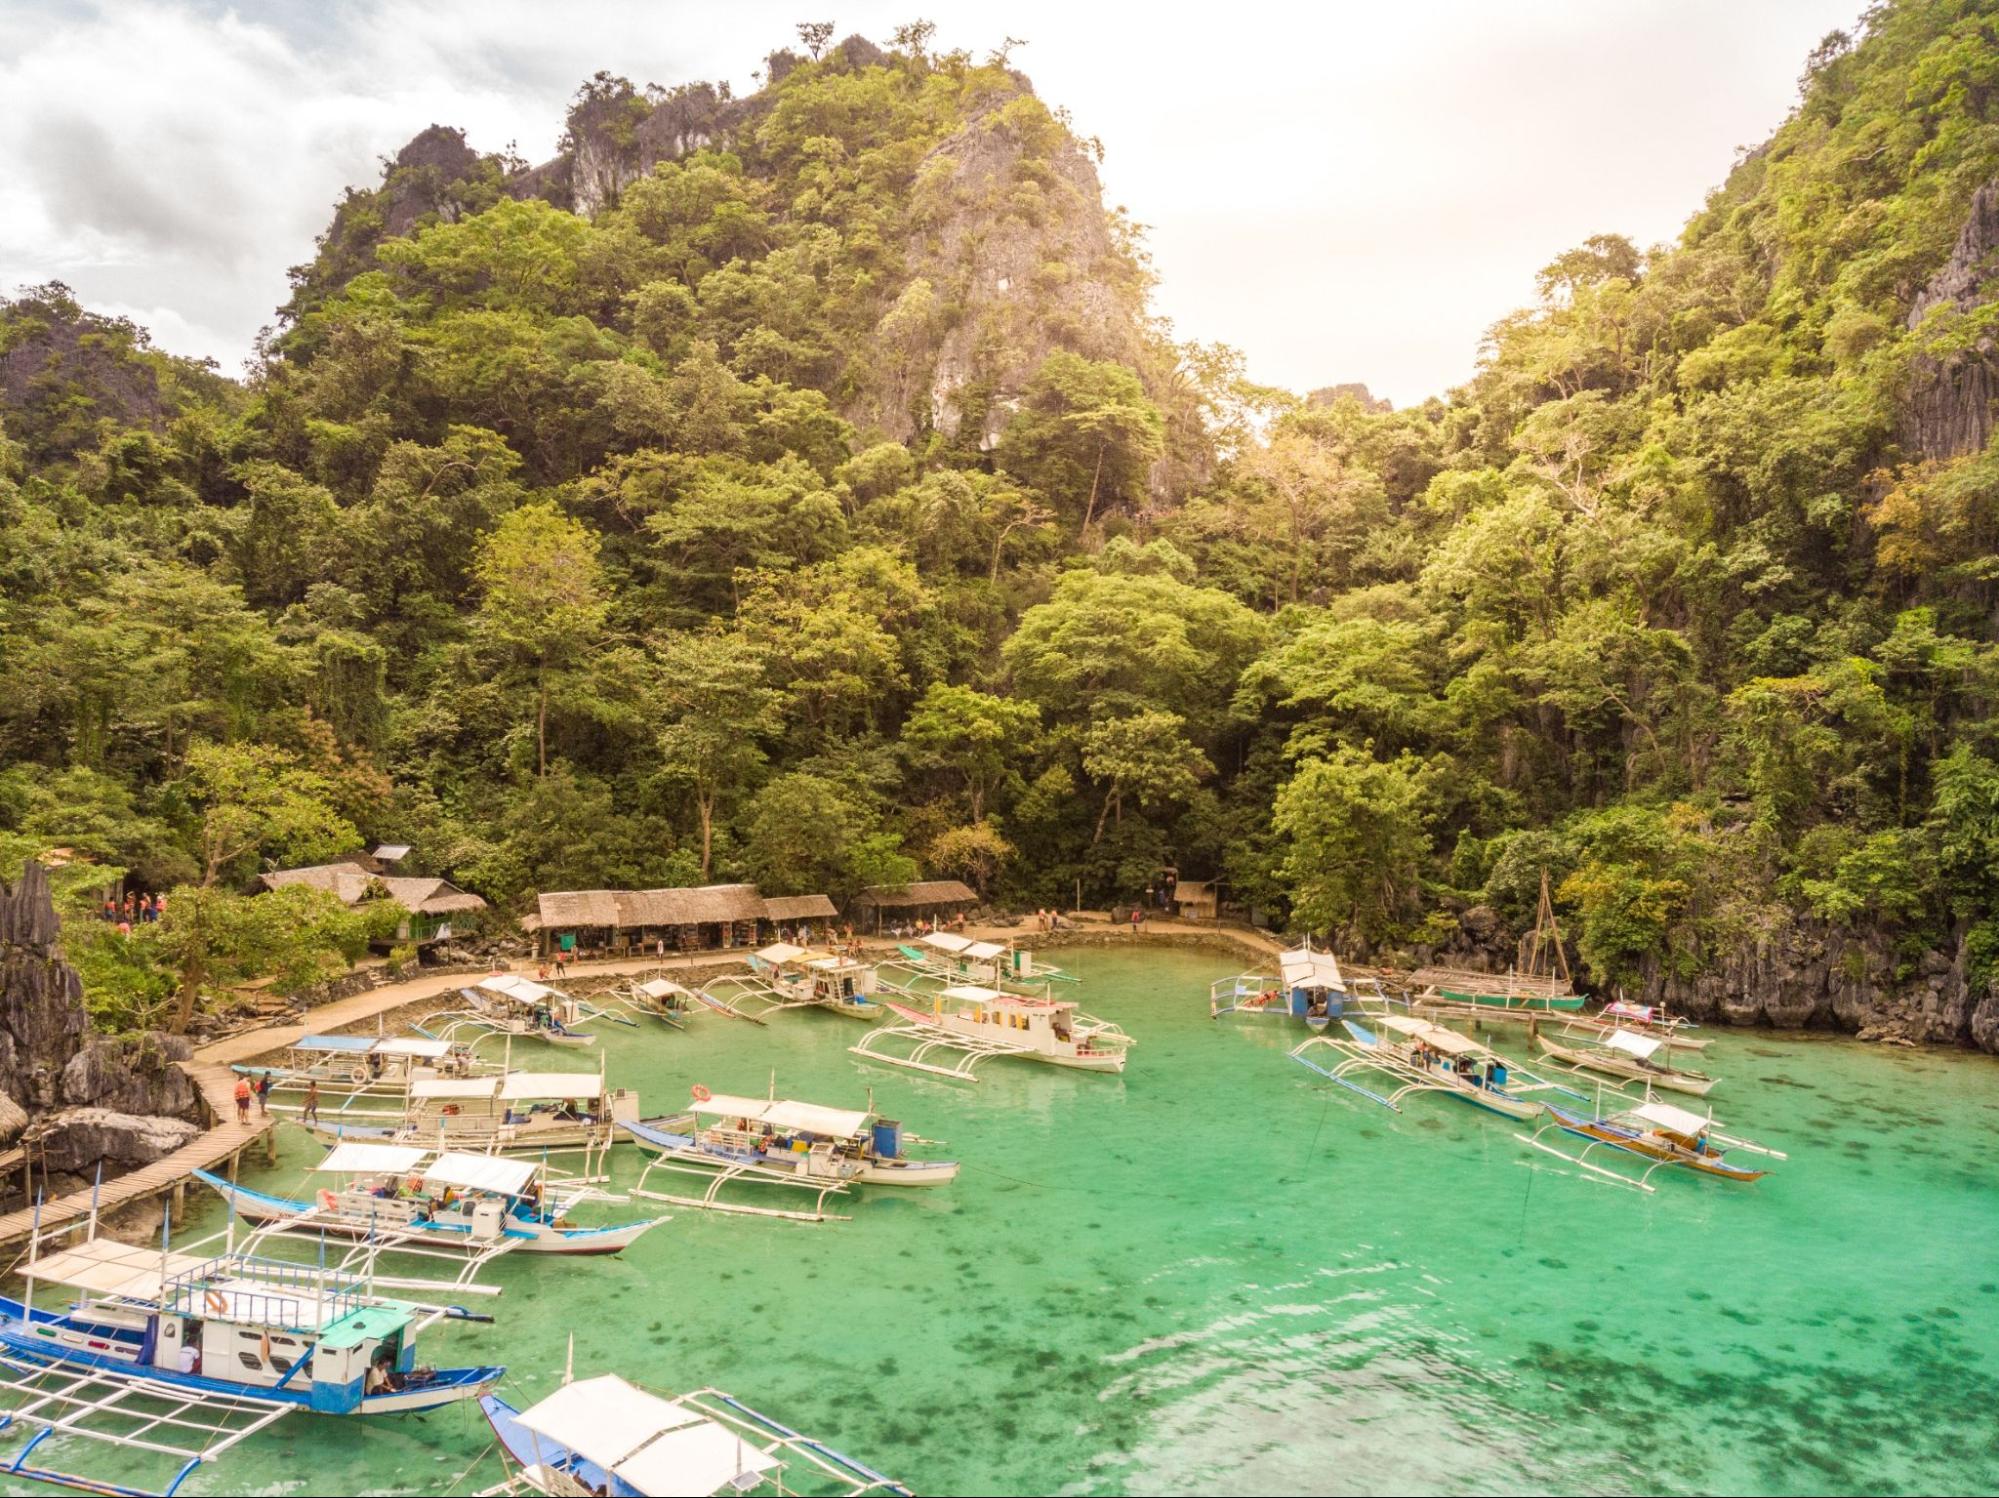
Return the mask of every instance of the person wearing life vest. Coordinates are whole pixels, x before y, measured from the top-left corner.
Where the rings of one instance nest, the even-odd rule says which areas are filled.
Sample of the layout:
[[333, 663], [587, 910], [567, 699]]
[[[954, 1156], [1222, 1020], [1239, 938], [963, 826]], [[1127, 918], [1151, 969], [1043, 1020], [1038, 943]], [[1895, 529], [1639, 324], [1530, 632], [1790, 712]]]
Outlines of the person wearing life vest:
[[239, 1076], [234, 1088], [234, 1097], [239, 1125], [247, 1125], [252, 1094], [251, 1087], [247, 1077]]

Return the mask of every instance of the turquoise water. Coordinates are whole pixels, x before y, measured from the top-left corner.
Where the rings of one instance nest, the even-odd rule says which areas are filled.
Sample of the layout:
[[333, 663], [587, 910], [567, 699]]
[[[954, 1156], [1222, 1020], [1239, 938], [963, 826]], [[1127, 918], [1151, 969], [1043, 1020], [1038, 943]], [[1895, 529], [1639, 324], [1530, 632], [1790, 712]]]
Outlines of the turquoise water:
[[[1515, 1143], [1509, 1123], [1440, 1098], [1412, 1098], [1399, 1116], [1337, 1090], [1284, 1058], [1300, 1033], [1276, 1018], [1208, 1019], [1206, 984], [1240, 963], [1182, 953], [1077, 952], [1061, 959], [1085, 979], [1085, 1006], [1123, 1023], [1141, 1042], [1123, 1079], [994, 1061], [974, 1087], [869, 1066], [846, 1053], [861, 1027], [817, 1011], [781, 1016], [767, 1030], [704, 1016], [687, 1032], [616, 1030], [608, 1045], [612, 1077], [640, 1087], [648, 1113], [680, 1103], [689, 1085], [781, 1095], [883, 1109], [967, 1163], [955, 1186], [927, 1194], [861, 1193], [851, 1221], [813, 1226], [683, 1211], [621, 1259], [565, 1264], [517, 1257], [494, 1266], [501, 1326], [431, 1331], [427, 1359], [505, 1363], [523, 1400], [554, 1387], [573, 1331], [578, 1373], [613, 1370], [665, 1390], [715, 1383], [929, 1493], [1713, 1491], [1726, 1492], [1991, 1491], [1999, 1487], [1999, 1064], [1989, 1058], [1723, 1032], [1706, 1055], [1721, 1118], [1792, 1157], [1749, 1187], [1662, 1173], [1654, 1197], [1590, 1180]], [[191, 1492], [466, 1492], [500, 1477], [482, 1418], [462, 1409], [394, 1423], [288, 1419], [188, 1484]], [[246, 1180], [294, 1183], [316, 1151], [293, 1135], [279, 1167]]]

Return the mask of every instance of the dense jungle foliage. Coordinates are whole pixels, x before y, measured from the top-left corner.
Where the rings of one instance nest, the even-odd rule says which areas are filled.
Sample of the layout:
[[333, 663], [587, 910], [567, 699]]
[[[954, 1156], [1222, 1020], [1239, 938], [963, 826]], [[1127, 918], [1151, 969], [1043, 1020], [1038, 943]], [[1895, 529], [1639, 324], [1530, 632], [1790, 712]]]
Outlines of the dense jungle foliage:
[[[85, 313], [60, 285], [27, 290], [0, 318], [0, 854], [64, 847], [79, 899], [116, 870], [168, 895], [168, 919], [121, 942], [80, 922], [71, 941], [104, 1024], [157, 1023], [186, 991], [265, 970], [296, 977], [364, 944], [368, 921], [309, 891], [241, 900], [254, 870], [391, 839], [512, 916], [539, 890], [755, 880], [770, 894], [959, 875], [1012, 906], [1133, 898], [1170, 865], [1361, 955], [1451, 943], [1473, 904], [1521, 929], [1545, 869], [1591, 973], [1612, 982], [1650, 959], [1696, 968], [1721, 946], [1795, 914], [1882, 927], [1913, 953], [1969, 930], [1977, 960], [1999, 959], [1999, 450], [1917, 462], [1897, 423], [1914, 362], [1990, 338], [1999, 305], [1907, 322], [1999, 161], [1999, 33], [1990, 4], [1918, 0], [1885, 6], [1813, 55], [1792, 117], [1736, 166], [1671, 247], [1600, 236], [1547, 265], [1535, 304], [1498, 322], [1468, 386], [1399, 413], [1254, 387], [1226, 349], [1181, 347], [1142, 311], [1147, 268], [1135, 233], [1114, 218], [1098, 264], [1049, 264], [1015, 295], [1033, 301], [1084, 275], [1129, 307], [1130, 358], [1089, 358], [1052, 315], [1032, 375], [947, 433], [931, 421], [927, 359], [976, 305], [966, 288], [911, 274], [915, 243], [953, 215], [1001, 237], [1067, 212], [1060, 166], [1082, 148], [999, 60], [932, 51], [921, 27], [877, 60], [788, 57], [733, 140], [655, 165], [592, 219], [506, 190], [521, 164], [486, 161], [454, 211], [384, 234], [394, 183], [350, 195], [249, 379], [239, 383], [151, 348], [142, 329]], [[940, 186], [939, 147], [987, 136], [1016, 152], [1009, 191], [967, 206]], [[916, 373], [915, 435], [900, 443], [855, 413], [889, 370]], [[656, 101], [603, 74], [578, 99], [584, 125], [627, 135]]]

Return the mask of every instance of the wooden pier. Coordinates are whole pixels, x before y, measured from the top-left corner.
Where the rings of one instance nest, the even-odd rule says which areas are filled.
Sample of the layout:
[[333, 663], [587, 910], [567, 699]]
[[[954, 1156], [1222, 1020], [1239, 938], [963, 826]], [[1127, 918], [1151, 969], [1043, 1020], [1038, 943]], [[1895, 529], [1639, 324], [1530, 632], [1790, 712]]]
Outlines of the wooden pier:
[[[196, 1060], [175, 1063], [197, 1086], [210, 1119], [210, 1127], [189, 1144], [151, 1164], [102, 1183], [94, 1195], [100, 1215], [137, 1201], [173, 1192], [176, 1219], [190, 1174], [195, 1169], [210, 1169], [227, 1162], [231, 1177], [244, 1148], [262, 1139], [268, 1151], [275, 1152], [275, 1116], [259, 1115], [254, 1108], [248, 1125], [235, 1122], [234, 1089], [238, 1076], [225, 1065]], [[42, 1232], [87, 1220], [92, 1212], [93, 1190], [87, 1189], [42, 1202], [38, 1216], [33, 1205], [0, 1216], [0, 1251], [25, 1244], [38, 1222]]]

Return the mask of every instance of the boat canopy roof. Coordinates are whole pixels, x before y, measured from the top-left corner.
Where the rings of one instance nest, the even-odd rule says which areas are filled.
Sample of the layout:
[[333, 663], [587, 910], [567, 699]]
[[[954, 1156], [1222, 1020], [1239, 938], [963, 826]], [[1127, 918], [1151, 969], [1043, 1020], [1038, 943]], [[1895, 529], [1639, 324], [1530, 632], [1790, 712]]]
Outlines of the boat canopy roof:
[[516, 975], [502, 974], [480, 980], [475, 986], [480, 991], [509, 999], [524, 1005], [544, 1004], [565, 997], [559, 991]]
[[975, 941], [969, 943], [963, 950], [963, 955], [972, 959], [984, 961], [996, 958], [1004, 954], [1006, 950], [1005, 945], [988, 941]]
[[1677, 1133], [1697, 1135], [1709, 1129], [1712, 1124], [1712, 1119], [1663, 1102], [1647, 1101], [1629, 1110], [1628, 1116]]
[[1641, 1022], [1650, 1022], [1660, 1013], [1654, 1006], [1619, 1000], [1605, 1005], [1601, 1013], [1605, 1016], [1630, 1019]]
[[840, 955], [830, 955], [813, 958], [807, 965], [816, 971], [829, 972], [852, 968], [860, 968], [867, 965], [858, 960]]
[[379, 1041], [372, 1048], [373, 1054], [407, 1057], [415, 1059], [440, 1059], [448, 1055], [452, 1048], [451, 1043], [445, 1040], [426, 1037], [397, 1037]]
[[400, 1174], [408, 1171], [427, 1155], [428, 1151], [422, 1148], [353, 1141], [340, 1142], [312, 1168], [315, 1172]]
[[504, 1075], [499, 1095], [504, 1100], [562, 1100], [600, 1097], [606, 1089], [603, 1077], [595, 1073], [554, 1073], [514, 1072]]
[[765, 962], [776, 964], [791, 963], [816, 955], [812, 950], [792, 944], [780, 942], [768, 945], [756, 951], [754, 955]]
[[611, 1374], [567, 1384], [516, 1417], [520, 1426], [592, 1462], [642, 1495], [702, 1495], [757, 1486], [751, 1478], [783, 1465], [778, 1458], [689, 1407], [659, 1398]]
[[1317, 952], [1307, 946], [1281, 953], [1279, 958], [1281, 975], [1287, 988], [1322, 989], [1344, 989], [1344, 981], [1336, 959], [1331, 953]]
[[[200, 1257], [95, 1238], [38, 1259], [31, 1267], [33, 1278], [100, 1295], [157, 1301], [161, 1293], [163, 1268], [168, 1278], [175, 1278], [200, 1267], [206, 1260]], [[30, 1266], [22, 1265], [22, 1272], [30, 1272]]]
[[387, 1302], [353, 1309], [329, 1324], [320, 1340], [319, 1347], [336, 1351], [358, 1346], [370, 1340], [381, 1340], [393, 1334], [408, 1323], [410, 1316], [407, 1309], [394, 1302]]
[[639, 992], [650, 998], [663, 998], [678, 994], [692, 997], [689, 991], [683, 985], [668, 979], [660, 978], [647, 981], [638, 986]]
[[1386, 1015], [1374, 1021], [1381, 1027], [1422, 1042], [1436, 1050], [1450, 1055], [1487, 1054], [1488, 1048], [1467, 1036], [1436, 1023], [1404, 1016]]
[[290, 1049], [303, 1052], [347, 1053], [364, 1053], [375, 1048], [377, 1044], [376, 1038], [365, 1036], [335, 1035], [304, 1035], [294, 1042]]
[[871, 1115], [867, 1111], [838, 1109], [788, 1100], [768, 1100], [726, 1095], [717, 1095], [693, 1104], [696, 1114], [747, 1119], [768, 1124], [775, 1128], [810, 1133], [830, 1138], [845, 1139], [860, 1135], [866, 1128]]
[[471, 1078], [429, 1078], [416, 1081], [410, 1086], [410, 1095], [415, 1099], [491, 1098], [496, 1095], [499, 1079], [493, 1076]]
[[461, 1152], [448, 1152], [440, 1155], [421, 1172], [426, 1181], [471, 1190], [487, 1191], [512, 1196], [521, 1195], [541, 1168], [538, 1161]]
[[975, 944], [967, 938], [953, 933], [939, 931], [924, 934], [918, 938], [921, 943], [942, 951], [953, 954], [963, 954]]
[[1606, 1046], [1641, 1059], [1649, 1058], [1660, 1049], [1663, 1042], [1656, 1038], [1640, 1035], [1621, 1029], [1616, 1029], [1603, 1041]]

